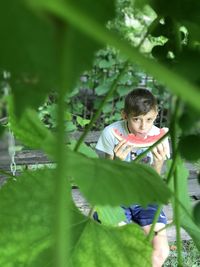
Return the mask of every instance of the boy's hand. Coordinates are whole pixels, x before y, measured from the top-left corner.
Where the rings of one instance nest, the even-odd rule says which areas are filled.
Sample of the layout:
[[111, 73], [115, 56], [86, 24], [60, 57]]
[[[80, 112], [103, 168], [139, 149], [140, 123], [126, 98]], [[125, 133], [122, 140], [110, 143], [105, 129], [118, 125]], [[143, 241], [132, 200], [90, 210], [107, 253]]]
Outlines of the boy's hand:
[[126, 159], [127, 155], [129, 154], [133, 147], [134, 146], [129, 145], [126, 140], [123, 140], [119, 142], [117, 146], [115, 146], [114, 151], [114, 159], [118, 159], [122, 160], [122, 161]]
[[167, 158], [167, 153], [168, 151], [166, 145], [162, 143], [159, 144], [155, 147], [154, 147], [152, 151], [154, 159], [154, 161], [153, 166], [155, 170], [159, 173], [160, 173], [164, 162]]

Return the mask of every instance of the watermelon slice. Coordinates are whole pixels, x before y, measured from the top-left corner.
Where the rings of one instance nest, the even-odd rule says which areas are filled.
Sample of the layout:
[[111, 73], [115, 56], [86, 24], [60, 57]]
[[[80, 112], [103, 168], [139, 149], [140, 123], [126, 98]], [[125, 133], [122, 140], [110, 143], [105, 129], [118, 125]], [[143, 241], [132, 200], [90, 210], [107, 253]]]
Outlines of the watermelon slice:
[[144, 137], [137, 136], [133, 134], [132, 133], [125, 136], [126, 135], [121, 134], [118, 130], [119, 129], [114, 128], [112, 129], [114, 136], [120, 141], [125, 140], [129, 143], [128, 144], [135, 146], [133, 147], [148, 147], [152, 145], [168, 132], [168, 128], [161, 128], [159, 133], [156, 135], [147, 135], [147, 136], [143, 138]]

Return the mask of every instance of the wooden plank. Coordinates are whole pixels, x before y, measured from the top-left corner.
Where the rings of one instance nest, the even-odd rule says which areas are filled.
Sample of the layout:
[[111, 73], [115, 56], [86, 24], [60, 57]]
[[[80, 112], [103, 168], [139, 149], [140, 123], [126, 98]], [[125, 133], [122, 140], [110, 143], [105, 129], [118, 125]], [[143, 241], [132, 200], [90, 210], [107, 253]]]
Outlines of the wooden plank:
[[[95, 143], [97, 142], [100, 135], [101, 131], [90, 131], [86, 136], [84, 140], [84, 142], [89, 143]], [[0, 143], [0, 152], [3, 151], [8, 151], [8, 135], [6, 132], [2, 138], [1, 136]], [[69, 133], [69, 138], [74, 140], [78, 140], [83, 133], [84, 132], [76, 131], [72, 133]], [[16, 146], [17, 145], [22, 145], [22, 144], [19, 140], [15, 139]]]

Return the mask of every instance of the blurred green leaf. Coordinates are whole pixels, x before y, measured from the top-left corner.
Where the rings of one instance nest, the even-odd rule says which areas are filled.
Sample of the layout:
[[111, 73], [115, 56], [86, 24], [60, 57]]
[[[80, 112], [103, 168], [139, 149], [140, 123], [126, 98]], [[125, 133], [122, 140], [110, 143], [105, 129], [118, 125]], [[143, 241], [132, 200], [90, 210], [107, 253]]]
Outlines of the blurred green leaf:
[[95, 91], [98, 96], [105, 95], [109, 90], [112, 83], [111, 81], [107, 80], [104, 81], [104, 82], [95, 88]]
[[[123, 96], [127, 95], [130, 90], [130, 88], [126, 86], [118, 86], [117, 89], [117, 93], [118, 93], [120, 97], [125, 97]], [[122, 101], [118, 103], [124, 102]]]
[[72, 255], [72, 266], [78, 266], [83, 267], [87, 266], [91, 267], [95, 266], [99, 264], [103, 267], [114, 266], [125, 267], [134, 266], [132, 267], [145, 266], [152, 266], [151, 261], [151, 253], [152, 249], [150, 244], [148, 243], [144, 234], [139, 226], [132, 224], [125, 227], [113, 228], [109, 227], [109, 228], [90, 221], [85, 228], [79, 241], [76, 246], [73, 254]]
[[25, 172], [21, 177], [17, 177], [17, 181], [10, 179], [7, 182], [0, 190], [0, 227], [1, 231], [0, 248], [0, 265], [5, 267], [28, 266], [28, 264], [40, 251], [49, 247], [53, 240], [53, 225], [56, 218], [54, 218], [55, 205], [54, 201], [55, 197], [54, 193], [54, 189], [56, 185], [56, 181], [53, 177], [53, 171], [45, 170], [41, 170], [36, 172]]
[[82, 118], [83, 117], [77, 116], [76, 119], [77, 123], [82, 127], [83, 127], [91, 122], [90, 121], [90, 120]]
[[195, 71], [199, 69], [200, 69], [200, 52], [198, 49], [184, 48], [180, 55], [177, 57], [176, 58], [177, 63], [175, 66], [175, 71], [180, 74], [184, 77], [187, 77], [191, 82], [196, 83], [199, 87], [200, 83], [200, 75], [198, 71]]
[[[138, 64], [155, 78], [163, 82], [172, 92], [195, 108], [199, 111], [200, 109], [199, 102], [199, 98], [200, 94], [197, 86], [189, 81], [184, 77], [180, 75], [175, 74], [175, 72], [153, 60], [144, 56], [135, 48], [125, 41], [120, 39], [118, 35], [114, 33], [108, 31], [98, 23], [94, 20], [86, 16], [82, 13], [76, 10], [66, 3], [65, 5], [58, 3], [53, 7], [52, 2], [45, 2], [45, 8], [52, 11], [55, 8], [54, 12], [64, 20], [71, 23], [76, 27], [83, 32], [88, 36], [92, 37], [99, 42], [113, 46], [117, 49], [131, 61]], [[71, 16], [71, 12], [73, 12], [73, 16]], [[88, 26], [93, 24], [93, 27]]]
[[[80, 188], [81, 191], [87, 199], [92, 205], [109, 205], [113, 206], [128, 205], [135, 203], [138, 203], [142, 205], [146, 205], [150, 203], [167, 203], [170, 196], [170, 193], [167, 187], [158, 174], [150, 167], [140, 164], [117, 161], [110, 161], [103, 159], [96, 159], [88, 158], [80, 154], [68, 150], [65, 157], [68, 158], [68, 172]], [[77, 168], [77, 161], [81, 169]], [[143, 188], [143, 192], [141, 195], [141, 188]]]
[[[84, 143], [82, 143], [79, 148], [79, 152], [89, 157], [94, 158], [98, 158], [98, 156], [96, 152], [93, 150], [95, 149], [93, 149]], [[70, 145], [69, 143], [68, 147], [73, 150], [75, 148], [77, 141], [73, 140], [70, 140]]]
[[193, 210], [193, 215], [196, 223], [200, 228], [200, 202], [197, 202], [194, 207]]
[[111, 102], [109, 102], [105, 104], [102, 110], [104, 114], [105, 113], [112, 113], [113, 109], [113, 103]]
[[179, 142], [179, 149], [182, 157], [187, 160], [191, 161], [195, 161], [199, 159], [200, 159], [200, 136], [198, 135], [190, 135], [186, 136], [182, 136]]
[[[198, 249], [200, 249], [200, 229], [197, 225], [192, 218], [192, 205], [191, 200], [188, 193], [188, 180], [189, 172], [185, 165], [184, 164], [180, 159], [176, 167], [177, 169], [177, 173], [178, 195], [176, 196], [186, 209], [188, 213], [188, 214], [186, 213], [184, 209], [180, 206], [179, 207], [179, 217], [181, 225], [187, 232], [192, 238]], [[174, 186], [173, 185], [173, 180], [170, 181], [172, 181], [170, 185], [173, 191]], [[174, 201], [172, 201], [173, 207], [174, 205]], [[189, 213], [190, 215], [189, 217], [188, 215]]]
[[65, 112], [65, 118], [67, 121], [71, 121], [72, 119], [72, 114], [69, 112]]
[[194, 133], [196, 132], [194, 131], [200, 131], [200, 129], [199, 125], [198, 125], [200, 121], [198, 112], [194, 109], [189, 106], [185, 106], [185, 107], [181, 116], [180, 117], [179, 121], [179, 125], [182, 130], [182, 135], [188, 135]]
[[177, 0], [175, 1], [171, 0], [167, 2], [164, 0], [155, 0], [147, 1], [142, 0], [143, 5], [145, 3], [152, 5], [151, 6], [156, 12], [158, 14], [161, 16], [169, 16], [179, 21], [185, 21], [183, 20], [193, 21], [199, 24], [200, 20], [198, 9], [199, 10], [200, 9], [200, 5], [199, 1], [193, 0], [189, 1], [185, 0]]
[[99, 68], [104, 68], [102, 69], [107, 68], [111, 68], [114, 64], [115, 66], [116, 61], [115, 63], [115, 60], [108, 60], [110, 61], [106, 60], [100, 60], [99, 63]]
[[28, 1], [17, 0], [15, 1], [9, 0], [1, 3], [0, 16], [0, 32], [1, 36], [0, 49], [0, 56], [1, 60], [0, 65], [0, 70], [5, 70], [11, 73], [10, 83], [12, 88], [15, 104], [15, 111], [16, 115], [21, 115], [27, 106], [35, 107], [42, 103], [46, 95], [51, 89], [56, 87], [58, 75], [57, 72], [58, 68], [54, 68], [57, 64], [55, 49], [55, 30], [50, 20], [46, 17], [40, 15], [36, 15], [27, 7], [26, 2]]
[[[81, 71], [86, 69], [90, 63], [95, 50], [99, 48], [99, 43], [88, 37], [68, 23], [62, 21], [62, 19], [56, 16], [56, 10], [57, 2], [53, 0], [48, 2], [52, 9], [53, 15], [48, 9], [48, 15], [42, 1], [22, 0], [13, 1], [9, 0], [1, 4], [0, 16], [1, 20], [0, 32], [2, 40], [0, 44], [0, 59], [1, 57], [0, 69], [11, 72], [11, 79], [10, 81], [14, 97], [16, 115], [22, 115], [24, 110], [28, 106], [37, 107], [41, 104], [48, 92], [53, 89], [63, 86], [69, 91], [73, 89], [74, 83]], [[85, 13], [95, 18], [100, 24], [104, 26], [108, 19], [112, 18], [114, 11], [114, 0], [108, 2], [104, 0], [104, 3], [93, 5], [89, 0], [82, 3], [80, 0], [77, 4], [73, 1], [68, 1], [75, 9]], [[40, 9], [43, 9], [43, 15]], [[9, 20], [8, 17], [8, 9], [9, 11]]]
[[[1, 230], [0, 249], [0, 265], [5, 267], [28, 266], [55, 266], [54, 251], [54, 224], [56, 219], [55, 204], [55, 192], [56, 182], [54, 171], [46, 169], [34, 172], [25, 172], [21, 177], [17, 177], [17, 181], [10, 180], [1, 188], [0, 195], [0, 226]], [[95, 266], [97, 257], [102, 266], [108, 267], [110, 264], [120, 266], [137, 266], [142, 263], [146, 266], [151, 266], [151, 255], [152, 249], [140, 227], [136, 225], [131, 225], [119, 228], [107, 228], [85, 217], [73, 206], [72, 213], [72, 233], [70, 266]], [[120, 260], [112, 255], [119, 255]], [[65, 210], [68, 205], [66, 201]], [[128, 257], [131, 253], [132, 257]]]
[[95, 206], [95, 211], [97, 211], [98, 215], [99, 218], [102, 224], [112, 226], [118, 226], [120, 222], [125, 221], [126, 219], [125, 214], [122, 208], [120, 207], [113, 207], [106, 205], [104, 206]]
[[77, 130], [77, 126], [71, 121], [67, 121], [65, 125], [65, 129], [67, 132], [71, 132]]
[[56, 140], [54, 135], [42, 124], [36, 111], [32, 109], [27, 109], [26, 111], [20, 119], [16, 117], [13, 111], [13, 107], [12, 100], [10, 97], [9, 106], [9, 117], [10, 127], [13, 132], [15, 137], [23, 143], [31, 148], [41, 149], [49, 154], [53, 156], [55, 152], [55, 148]]
[[[150, 243], [148, 243], [144, 234], [140, 227], [134, 224], [123, 227], [116, 228], [112, 227], [107, 227], [100, 225], [93, 221], [89, 220], [74, 209], [73, 224], [72, 230], [73, 236], [71, 255], [70, 259], [68, 263], [70, 267], [86, 267], [84, 266], [93, 267], [100, 263], [102, 267], [113, 266], [125, 267], [134, 266], [132, 267], [144, 266], [151, 267], [151, 258], [152, 248]], [[40, 266], [46, 266], [51, 267], [56, 266], [52, 260], [53, 250], [50, 248], [43, 251], [32, 263], [29, 267]]]

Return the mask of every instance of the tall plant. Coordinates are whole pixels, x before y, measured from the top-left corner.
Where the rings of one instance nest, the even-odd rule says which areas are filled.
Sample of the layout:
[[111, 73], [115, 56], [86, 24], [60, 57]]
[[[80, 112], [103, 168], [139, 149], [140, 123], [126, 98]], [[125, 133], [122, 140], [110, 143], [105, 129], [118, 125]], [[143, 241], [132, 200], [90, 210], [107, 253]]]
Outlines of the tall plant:
[[[176, 1], [172, 4], [156, 0], [148, 2], [162, 20], [153, 21], [147, 30], [147, 35], [152, 33], [159, 27], [173, 32], [172, 37], [168, 37], [173, 46], [171, 59], [168, 52], [161, 59], [155, 60], [146, 57], [135, 48], [104, 27], [105, 22], [112, 17], [115, 9], [113, 1], [90, 2], [86, 1], [24, 0], [13, 1], [9, 0], [1, 4], [0, 15], [0, 31], [2, 39], [0, 43], [0, 68], [11, 72], [9, 83], [12, 91], [9, 103], [10, 124], [16, 136], [25, 144], [33, 148], [41, 148], [58, 163], [56, 170], [47, 169], [33, 172], [26, 171], [15, 181], [10, 179], [0, 192], [0, 227], [1, 231], [0, 248], [1, 253], [0, 262], [2, 266], [97, 266], [151, 266], [151, 237], [146, 238], [141, 230], [135, 225], [117, 228], [100, 225], [80, 213], [73, 203], [71, 193], [71, 182], [74, 180], [91, 205], [103, 205], [118, 206], [122, 203], [129, 205], [134, 202], [144, 205], [154, 202], [161, 204], [167, 203], [171, 198], [174, 206], [179, 254], [179, 266], [182, 266], [181, 252], [180, 226], [184, 227], [192, 237], [200, 250], [200, 230], [197, 216], [193, 216], [189, 198], [185, 198], [187, 177], [180, 159], [180, 154], [193, 160], [199, 159], [199, 135], [186, 135], [183, 130], [179, 143], [177, 139], [177, 125], [182, 116], [193, 110], [193, 116], [199, 116], [199, 77], [197, 72], [199, 36], [196, 30], [199, 21], [197, 1], [192, 1], [188, 7], [188, 1], [181, 1], [182, 13], [179, 8], [180, 0]], [[64, 146], [64, 96], [69, 95], [78, 74], [88, 66], [94, 52], [100, 44], [108, 44], [115, 47], [131, 61], [135, 62], [156, 78], [166, 84], [179, 100], [175, 102], [170, 132], [172, 136], [173, 152], [173, 159], [167, 178], [168, 185], [174, 180], [174, 189], [167, 186], [152, 168], [135, 163], [129, 164], [124, 162], [103, 160], [88, 157], [78, 152], [84, 136], [79, 141], [73, 151]], [[58, 91], [57, 132], [55, 136], [41, 124], [34, 109], [40, 105], [46, 95], [53, 88]], [[105, 102], [115, 90], [115, 83], [126, 70], [126, 66], [117, 76], [87, 128], [84, 134], [90, 130]], [[187, 27], [188, 37], [187, 47], [183, 46], [180, 30], [181, 25]], [[191, 67], [189, 73], [185, 71], [186, 62]], [[172, 28], [168, 28], [168, 21], [172, 21]], [[195, 215], [199, 210], [199, 203], [195, 209]], [[183, 106], [182, 101], [187, 105], [187, 110]], [[195, 144], [195, 148], [190, 144], [192, 140]], [[171, 70], [169, 64], [175, 66]], [[194, 125], [196, 121], [189, 120]], [[139, 193], [142, 187], [143, 193]], [[160, 35], [164, 34], [161, 30]]]

